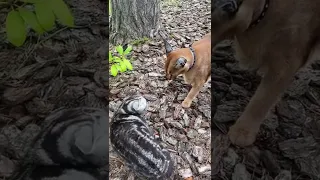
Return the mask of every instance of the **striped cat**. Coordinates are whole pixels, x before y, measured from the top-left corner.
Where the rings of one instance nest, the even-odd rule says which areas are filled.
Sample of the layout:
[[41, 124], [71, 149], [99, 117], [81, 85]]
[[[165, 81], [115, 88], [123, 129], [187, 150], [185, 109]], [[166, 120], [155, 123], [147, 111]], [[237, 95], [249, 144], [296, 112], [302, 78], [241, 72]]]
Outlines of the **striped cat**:
[[106, 112], [100, 109], [92, 108], [75, 108], [73, 109], [63, 110], [53, 114], [46, 119], [47, 121], [51, 121], [52, 123], [50, 130], [40, 135], [39, 139], [33, 146], [31, 153], [37, 158], [37, 162], [41, 164], [72, 164], [74, 165], [89, 164], [93, 166], [102, 166], [108, 164], [108, 120], [108, 116]]
[[130, 168], [140, 177], [150, 179], [167, 180], [172, 177], [174, 170], [174, 163], [170, 156], [170, 154], [167, 150], [162, 148], [156, 140], [154, 135], [142, 115], [147, 110], [147, 102], [144, 97], [136, 95], [137, 96], [132, 96], [124, 100], [124, 101], [115, 114], [111, 122], [110, 137], [111, 142], [115, 150], [126, 162], [129, 168]]
[[83, 108], [77, 108], [62, 110], [57, 110], [45, 119], [43, 130], [36, 136], [29, 149], [26, 155], [19, 164], [21, 166], [15, 172], [10, 179], [15, 180], [64, 180], [68, 179], [73, 180], [98, 180], [102, 179], [97, 169], [108, 164], [109, 159], [108, 156], [108, 115], [104, 110], [93, 108], [81, 107]]

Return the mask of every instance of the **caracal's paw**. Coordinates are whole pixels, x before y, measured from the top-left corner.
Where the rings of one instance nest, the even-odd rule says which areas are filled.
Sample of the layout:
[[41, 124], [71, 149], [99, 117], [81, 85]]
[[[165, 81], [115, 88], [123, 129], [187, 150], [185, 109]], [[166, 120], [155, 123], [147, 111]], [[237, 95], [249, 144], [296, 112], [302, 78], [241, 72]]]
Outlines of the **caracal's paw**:
[[185, 108], [190, 108], [192, 101], [184, 100], [182, 103], [182, 107]]
[[245, 126], [236, 123], [236, 124], [230, 127], [228, 134], [230, 141], [231, 139], [232, 144], [237, 145], [241, 147], [244, 147], [252, 145], [255, 142], [257, 134], [258, 134], [259, 128], [256, 128], [248, 126], [249, 125]]

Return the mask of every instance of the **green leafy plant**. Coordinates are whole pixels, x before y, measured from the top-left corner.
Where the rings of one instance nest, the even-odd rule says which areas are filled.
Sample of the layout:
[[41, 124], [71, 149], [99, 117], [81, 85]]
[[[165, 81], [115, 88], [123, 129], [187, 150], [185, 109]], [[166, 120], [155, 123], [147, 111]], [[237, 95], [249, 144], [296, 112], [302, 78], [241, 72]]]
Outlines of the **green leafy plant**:
[[113, 55], [112, 52], [109, 51], [109, 56], [110, 74], [113, 76], [117, 76], [119, 72], [125, 72], [133, 69], [131, 62], [127, 59], [127, 55], [131, 52], [132, 48], [133, 47], [129, 45], [124, 51], [124, 48], [120, 45], [119, 45], [115, 47], [115, 49], [118, 55]]
[[[5, 2], [1, 2], [0, 7], [3, 5], [11, 7], [11, 11], [7, 15], [5, 24], [6, 26], [6, 32], [8, 41], [15, 46], [19, 47], [23, 45], [27, 37], [28, 29], [31, 29], [38, 34], [41, 35], [45, 32], [51, 31], [54, 27], [56, 19], [61, 24], [68, 27], [74, 27], [74, 18], [71, 13], [68, 7], [63, 0], [8, 0]], [[30, 4], [33, 8], [27, 8]]]

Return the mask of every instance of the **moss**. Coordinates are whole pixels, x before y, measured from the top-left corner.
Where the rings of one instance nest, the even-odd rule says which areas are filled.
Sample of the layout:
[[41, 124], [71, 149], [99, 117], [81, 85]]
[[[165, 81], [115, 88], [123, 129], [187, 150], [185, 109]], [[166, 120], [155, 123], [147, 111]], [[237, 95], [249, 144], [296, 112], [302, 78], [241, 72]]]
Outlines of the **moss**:
[[150, 39], [146, 37], [143, 38], [135, 40], [133, 40], [130, 44], [134, 45], [138, 45], [143, 44], [149, 41]]
[[180, 0], [164, 0], [164, 2], [163, 3], [168, 6], [178, 6], [182, 3], [181, 2]]

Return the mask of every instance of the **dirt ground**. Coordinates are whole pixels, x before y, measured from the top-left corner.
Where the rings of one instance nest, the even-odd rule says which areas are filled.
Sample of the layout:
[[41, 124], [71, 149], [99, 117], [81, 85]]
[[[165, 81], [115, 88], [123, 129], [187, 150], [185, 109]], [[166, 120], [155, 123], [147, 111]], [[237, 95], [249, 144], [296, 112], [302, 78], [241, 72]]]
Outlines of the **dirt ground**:
[[[110, 103], [109, 116], [112, 117], [116, 107], [120, 105], [122, 99], [132, 93], [140, 93], [148, 100], [149, 106], [146, 116], [146, 118], [152, 128], [156, 131], [163, 143], [172, 153], [177, 163], [177, 170], [185, 171], [191, 169], [196, 180], [205, 179], [210, 179], [210, 168], [211, 158], [210, 154], [211, 138], [211, 101], [210, 82], [206, 85], [193, 103], [190, 109], [182, 109], [181, 104], [191, 87], [186, 85], [181, 78], [170, 84], [165, 80], [164, 65], [164, 58], [165, 52], [163, 43], [161, 39], [151, 39], [150, 41], [134, 47], [133, 58], [133, 63], [134, 71], [122, 74], [119, 76], [110, 78], [109, 82], [110, 86], [110, 92], [109, 99]], [[164, 2], [162, 5], [161, 20], [163, 26], [170, 38], [170, 42], [175, 48], [179, 48], [185, 45], [189, 45], [195, 40], [197, 40], [210, 31], [210, 15], [211, 5], [209, 0], [190, 0], [188, 1], [181, 1], [177, 4]], [[110, 146], [109, 157], [110, 155], [110, 180], [120, 180], [134, 177], [133, 175], [117, 156]], [[179, 179], [179, 174], [182, 172], [177, 171], [174, 179]]]
[[230, 125], [238, 118], [253, 94], [260, 80], [259, 76], [254, 73], [241, 70], [233, 57], [232, 42], [225, 41], [219, 45], [218, 50], [213, 54], [212, 77], [212, 88], [214, 99], [212, 110], [213, 114], [213, 124], [212, 147], [213, 147], [212, 160], [213, 164], [212, 169], [214, 179], [229, 179], [238, 180], [242, 179], [261, 180], [287, 180], [285, 179], [299, 180], [320, 179], [320, 70], [320, 61], [313, 63], [310, 67], [299, 72], [296, 76], [295, 80], [275, 107], [265, 121], [260, 131], [258, 138], [253, 147], [245, 148], [239, 148], [231, 145], [226, 134]]
[[108, 77], [107, 58], [108, 19], [107, 14], [107, 7], [105, 1], [97, 0], [66, 0], [65, 3], [69, 4], [75, 17], [76, 28], [69, 29], [58, 27], [48, 34], [39, 39], [32, 32], [25, 45], [20, 48], [16, 48], [5, 42], [4, 25], [7, 9], [0, 9], [0, 16], [1, 31], [0, 38], [0, 109], [0, 179], [4, 179], [15, 169], [16, 163], [24, 154], [27, 149], [26, 143], [30, 142], [37, 133], [41, 131], [41, 121], [53, 110], [63, 107], [67, 107], [89, 106], [94, 107], [107, 108], [108, 104], [107, 98], [107, 81]]

